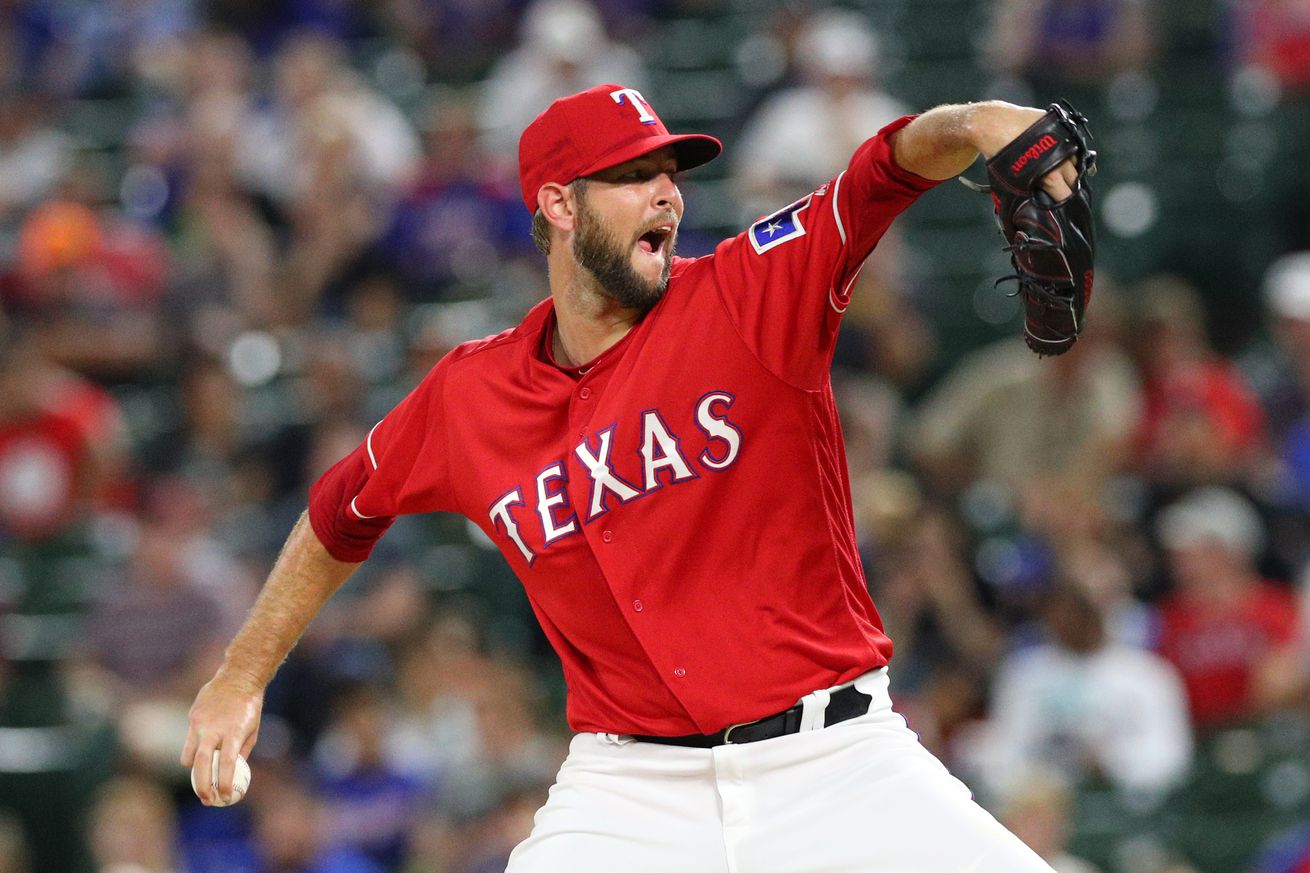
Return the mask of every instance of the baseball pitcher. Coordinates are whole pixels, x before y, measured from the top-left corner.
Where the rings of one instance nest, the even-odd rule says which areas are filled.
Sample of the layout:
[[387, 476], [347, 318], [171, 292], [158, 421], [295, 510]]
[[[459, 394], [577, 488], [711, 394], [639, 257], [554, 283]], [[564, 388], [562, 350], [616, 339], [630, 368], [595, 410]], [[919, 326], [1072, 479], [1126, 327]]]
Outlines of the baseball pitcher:
[[[194, 703], [182, 762], [196, 771], [203, 801], [216, 804], [231, 790], [237, 754], [249, 756], [258, 732], [264, 688], [312, 618], [400, 514], [445, 511], [466, 515], [496, 543], [521, 580], [536, 615], [563, 662], [571, 751], [531, 835], [510, 858], [510, 873], [784, 873], [880, 871], [1018, 873], [1050, 869], [971, 799], [970, 791], [922, 747], [889, 703], [887, 669], [892, 652], [858, 561], [844, 448], [828, 372], [838, 331], [861, 265], [897, 215], [928, 189], [987, 156], [990, 187], [1027, 313], [1025, 336], [1038, 354], [1060, 354], [1076, 339], [1092, 285], [1088, 176], [1095, 164], [1081, 115], [1059, 103], [1044, 111], [995, 102], [942, 107], [892, 123], [857, 149], [843, 173], [695, 260], [674, 256], [683, 207], [677, 176], [721, 152], [712, 136], [669, 133], [644, 95], [608, 83], [555, 101], [521, 135], [521, 193], [548, 265], [551, 294], [510, 331], [456, 348], [350, 453], [321, 477], [248, 619]], [[208, 776], [213, 751], [221, 752], [217, 789]]]

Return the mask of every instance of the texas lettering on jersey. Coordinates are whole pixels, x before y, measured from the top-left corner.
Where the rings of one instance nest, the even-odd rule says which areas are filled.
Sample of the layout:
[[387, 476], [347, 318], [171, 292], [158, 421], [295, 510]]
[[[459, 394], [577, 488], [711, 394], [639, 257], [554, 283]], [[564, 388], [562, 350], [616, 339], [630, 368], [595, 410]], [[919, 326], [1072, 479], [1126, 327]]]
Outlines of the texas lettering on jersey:
[[[579, 531], [579, 524], [589, 524], [611, 511], [610, 496], [621, 505], [653, 493], [663, 488], [662, 473], [671, 485], [701, 478], [681, 448], [681, 440], [656, 408], [641, 412], [640, 472], [623, 475], [616, 469], [612, 450], [617, 423], [598, 432], [593, 439], [583, 439], [573, 451], [590, 479], [587, 504], [580, 513], [568, 502], [566, 464], [563, 458], [553, 461], [539, 473], [527, 492], [536, 498], [531, 508], [535, 523], [539, 523], [545, 548]], [[726, 415], [735, 398], [727, 391], [711, 391], [696, 402], [692, 421], [705, 435], [709, 443], [694, 459], [696, 466], [710, 472], [722, 472], [733, 465], [742, 449], [743, 433]], [[531, 567], [538, 555], [526, 543], [520, 531], [520, 519], [528, 517], [524, 485], [515, 485], [492, 503], [488, 513], [495, 527], [511, 540]]]

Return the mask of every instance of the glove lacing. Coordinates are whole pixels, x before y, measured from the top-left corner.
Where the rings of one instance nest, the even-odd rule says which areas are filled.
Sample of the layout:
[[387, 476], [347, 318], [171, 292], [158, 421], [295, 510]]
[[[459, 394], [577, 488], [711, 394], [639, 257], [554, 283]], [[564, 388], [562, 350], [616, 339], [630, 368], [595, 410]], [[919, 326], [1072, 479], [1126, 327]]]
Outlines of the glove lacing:
[[[1004, 282], [1014, 281], [1018, 286], [1005, 296], [1016, 297], [1024, 293], [1034, 298], [1045, 308], [1068, 312], [1073, 326], [1070, 333], [1063, 333], [1054, 339], [1037, 336], [1030, 331], [1028, 317], [1024, 318], [1024, 333], [1035, 342], [1051, 345], [1060, 345], [1076, 339], [1082, 333], [1077, 311], [1073, 305], [1069, 294], [1054, 283], [1041, 281], [1015, 272], [996, 279], [993, 287], [1000, 287]], [[1002, 247], [1002, 251], [1010, 253], [1012, 266], [1018, 269], [1014, 261], [1014, 254], [1037, 249], [1062, 249], [1059, 245], [1047, 240], [1034, 239], [1022, 233], [1015, 242]]]

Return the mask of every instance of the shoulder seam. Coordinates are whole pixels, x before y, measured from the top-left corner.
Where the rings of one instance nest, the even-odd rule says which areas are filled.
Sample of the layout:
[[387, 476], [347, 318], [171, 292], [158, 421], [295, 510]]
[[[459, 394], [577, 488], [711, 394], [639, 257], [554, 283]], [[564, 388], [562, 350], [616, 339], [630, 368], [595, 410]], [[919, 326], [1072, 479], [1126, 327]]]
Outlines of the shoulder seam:
[[451, 365], [474, 357], [479, 354], [503, 347], [510, 344], [523, 341], [524, 337], [515, 328], [501, 334], [494, 335], [477, 340], [472, 340], [461, 344], [451, 351]]

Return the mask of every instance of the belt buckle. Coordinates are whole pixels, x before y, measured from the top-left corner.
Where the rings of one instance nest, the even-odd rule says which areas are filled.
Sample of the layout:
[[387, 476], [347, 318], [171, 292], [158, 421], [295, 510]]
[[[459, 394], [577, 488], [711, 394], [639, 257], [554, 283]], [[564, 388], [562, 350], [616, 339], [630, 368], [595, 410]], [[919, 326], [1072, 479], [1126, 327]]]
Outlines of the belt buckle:
[[755, 721], [748, 722], [733, 724], [724, 729], [724, 733], [723, 744], [734, 744], [731, 738], [732, 733], [738, 728], [755, 723]]

